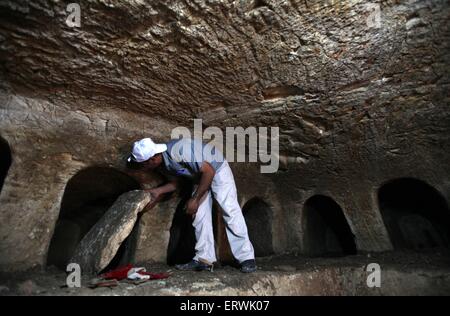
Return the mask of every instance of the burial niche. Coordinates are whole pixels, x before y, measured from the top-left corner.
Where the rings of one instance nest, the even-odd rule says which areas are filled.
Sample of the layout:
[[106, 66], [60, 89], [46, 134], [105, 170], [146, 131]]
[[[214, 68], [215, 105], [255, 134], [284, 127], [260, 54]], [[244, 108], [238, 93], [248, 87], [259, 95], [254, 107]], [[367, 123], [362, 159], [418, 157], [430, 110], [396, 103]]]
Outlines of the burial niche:
[[10, 166], [11, 166], [12, 160], [11, 151], [9, 146], [7, 142], [1, 136], [0, 139], [0, 192], [1, 192], [5, 180]]
[[321, 195], [315, 195], [307, 200], [304, 206], [303, 220], [304, 234], [304, 250], [306, 254], [313, 256], [339, 256], [352, 255], [357, 253], [355, 238], [341, 208], [332, 198]]
[[402, 178], [393, 180], [383, 185], [378, 192], [378, 199], [380, 211], [391, 240], [394, 249], [404, 249], [417, 250], [438, 247], [448, 247], [450, 238], [450, 214], [447, 203], [442, 195], [432, 187], [426, 183], [417, 179], [409, 178]]
[[[79, 172], [69, 180], [66, 186], [61, 205], [60, 213], [49, 248], [47, 260], [47, 266], [53, 265], [61, 269], [65, 269], [74, 252], [76, 247], [81, 240], [112, 205], [119, 196], [124, 193], [133, 190], [140, 189], [139, 183], [131, 177], [115, 169], [106, 167], [90, 167]], [[135, 240], [132, 233], [123, 243], [121, 247], [113, 261], [117, 265], [121, 263], [125, 263], [132, 255], [133, 245], [131, 245]]]
[[272, 211], [269, 205], [262, 199], [258, 197], [255, 197], [246, 202], [242, 210], [248, 228], [249, 236], [255, 251], [255, 256], [260, 257], [268, 256], [273, 254], [272, 235]]

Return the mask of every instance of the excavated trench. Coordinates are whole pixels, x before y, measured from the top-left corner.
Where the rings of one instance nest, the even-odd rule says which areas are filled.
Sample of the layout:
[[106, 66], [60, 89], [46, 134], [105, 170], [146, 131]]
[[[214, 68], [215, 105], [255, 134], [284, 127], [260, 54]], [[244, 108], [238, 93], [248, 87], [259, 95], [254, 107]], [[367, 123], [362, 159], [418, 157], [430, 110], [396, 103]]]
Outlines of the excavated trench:
[[[45, 273], [36, 270], [25, 273], [0, 274], [0, 282], [10, 290], [2, 295], [97, 295], [101, 296], [110, 295], [177, 295], [200, 296], [217, 295], [248, 296], [284, 295], [448, 295], [450, 291], [450, 254], [443, 249], [438, 250], [418, 253], [401, 251], [332, 258], [314, 258], [290, 254], [279, 256], [270, 256], [258, 259], [259, 271], [250, 275], [244, 275], [231, 266], [219, 267], [213, 272], [179, 272], [161, 263], [142, 263], [138, 265], [152, 272], [167, 272], [172, 275], [167, 279], [158, 281], [151, 281], [138, 285], [122, 282], [117, 287], [90, 289], [89, 284], [91, 276], [82, 274], [81, 288], [61, 288], [65, 283], [67, 275], [57, 270], [52, 270]], [[373, 261], [381, 264], [381, 287], [369, 287], [367, 283], [372, 271], [367, 268]]]

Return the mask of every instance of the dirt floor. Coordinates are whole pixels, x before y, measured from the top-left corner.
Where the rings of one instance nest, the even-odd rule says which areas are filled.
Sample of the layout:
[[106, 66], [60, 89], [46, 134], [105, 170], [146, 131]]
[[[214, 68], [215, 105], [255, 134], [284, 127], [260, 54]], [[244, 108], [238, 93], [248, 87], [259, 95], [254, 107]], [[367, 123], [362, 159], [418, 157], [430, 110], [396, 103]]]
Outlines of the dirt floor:
[[[241, 274], [237, 268], [229, 266], [216, 267], [213, 272], [180, 272], [164, 264], [140, 264], [135, 266], [145, 266], [149, 272], [170, 272], [170, 278], [163, 280], [151, 280], [138, 285], [122, 281], [115, 287], [90, 289], [88, 285], [93, 276], [82, 276], [82, 288], [65, 288], [66, 273], [50, 267], [45, 271], [34, 270], [20, 273], [0, 274], [0, 296], [17, 295], [450, 295], [450, 250], [415, 253], [409, 252], [394, 252], [366, 254], [336, 258], [307, 258], [294, 254], [258, 258], [258, 272], [251, 274]], [[371, 263], [378, 263], [381, 269], [381, 287], [367, 287], [367, 279], [370, 274], [365, 268]]]

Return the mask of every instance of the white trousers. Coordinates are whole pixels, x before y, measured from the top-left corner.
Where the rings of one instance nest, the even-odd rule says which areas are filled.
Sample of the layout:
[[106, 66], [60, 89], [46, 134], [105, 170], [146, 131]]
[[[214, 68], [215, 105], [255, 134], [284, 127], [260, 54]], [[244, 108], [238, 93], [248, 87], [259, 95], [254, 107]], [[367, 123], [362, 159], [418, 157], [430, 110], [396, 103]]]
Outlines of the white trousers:
[[214, 240], [212, 218], [212, 206], [213, 202], [211, 192], [218, 203], [223, 211], [223, 216], [226, 226], [226, 231], [228, 239], [233, 255], [240, 263], [246, 260], [254, 259], [254, 250], [249, 238], [246, 224], [239, 204], [237, 198], [237, 190], [235, 184], [233, 174], [226, 160], [216, 172], [211, 185], [211, 189], [206, 195], [200, 205], [196, 214], [193, 224], [195, 229], [196, 241], [195, 249], [196, 253], [194, 260], [205, 260], [210, 263], [217, 262], [216, 258]]

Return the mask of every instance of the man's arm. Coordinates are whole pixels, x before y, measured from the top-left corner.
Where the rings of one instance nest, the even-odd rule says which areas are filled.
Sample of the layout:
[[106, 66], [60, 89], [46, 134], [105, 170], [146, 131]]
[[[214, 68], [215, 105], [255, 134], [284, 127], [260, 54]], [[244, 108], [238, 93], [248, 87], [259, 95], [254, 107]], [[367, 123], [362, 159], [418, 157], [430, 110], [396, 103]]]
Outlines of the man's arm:
[[144, 190], [148, 192], [151, 194], [152, 198], [151, 202], [145, 207], [143, 213], [147, 212], [148, 211], [154, 207], [164, 196], [164, 194], [166, 194], [175, 191], [177, 188], [178, 184], [176, 180], [173, 180], [159, 187], [146, 190]]
[[197, 189], [195, 193], [192, 197], [187, 203], [186, 208], [186, 212], [194, 217], [194, 216], [197, 211], [201, 201], [203, 197], [207, 192], [210, 188], [213, 179], [215, 174], [214, 168], [207, 162], [203, 162], [202, 166], [200, 170], [201, 174], [200, 182]]
[[150, 189], [145, 191], [151, 192], [149, 193], [153, 194], [151, 195], [157, 197], [162, 195], [168, 193], [175, 191], [177, 188], [177, 181], [175, 180], [173, 180], [159, 187]]

